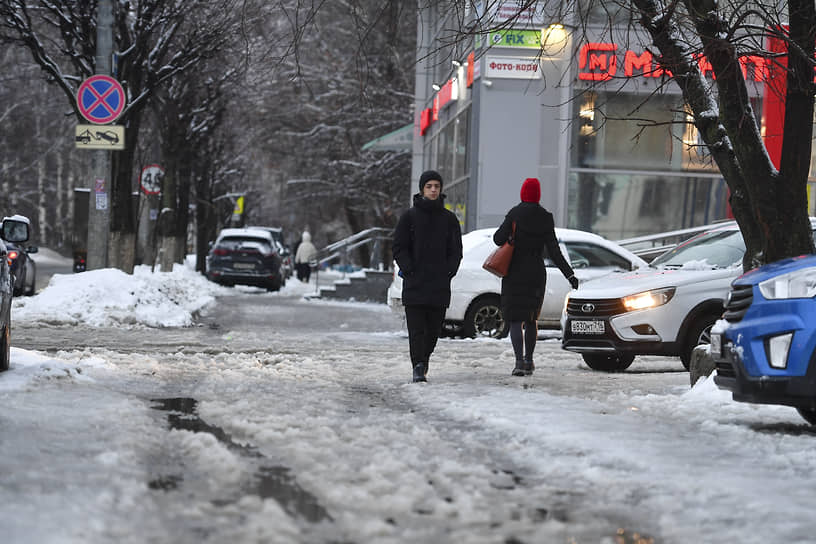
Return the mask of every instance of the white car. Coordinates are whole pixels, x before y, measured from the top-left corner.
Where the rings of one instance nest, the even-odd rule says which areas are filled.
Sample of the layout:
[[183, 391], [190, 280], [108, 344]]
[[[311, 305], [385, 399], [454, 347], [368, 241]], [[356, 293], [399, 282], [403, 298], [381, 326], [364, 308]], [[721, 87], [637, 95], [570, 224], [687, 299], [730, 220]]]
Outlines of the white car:
[[744, 239], [734, 221], [705, 231], [653, 260], [649, 268], [603, 278], [580, 285], [578, 289], [569, 294], [562, 318], [562, 348], [579, 353], [590, 368], [603, 371], [622, 371], [629, 367], [637, 355], [654, 355], [679, 356], [685, 368], [689, 368], [692, 351], [698, 344], [709, 344], [712, 325], [721, 317], [732, 280], [743, 273], [742, 260], [745, 250]]
[[[469, 232], [462, 237], [463, 247], [463, 259], [459, 269], [451, 284], [451, 302], [445, 316], [445, 333], [470, 337], [485, 337], [502, 338], [508, 333], [509, 325], [503, 318], [500, 305], [501, 279], [484, 270], [482, 265], [486, 257], [497, 247], [491, 239], [497, 228], [487, 228]], [[645, 261], [624, 248], [597, 235], [578, 230], [555, 228], [562, 252], [573, 268], [577, 278], [582, 282], [618, 271], [626, 271], [649, 266]], [[551, 260], [547, 259], [547, 274], [546, 293], [539, 319], [539, 327], [558, 329], [565, 297], [570, 290], [570, 285]], [[397, 266], [394, 262], [394, 277], [387, 293], [388, 306], [399, 314], [403, 313], [401, 302], [402, 282]]]

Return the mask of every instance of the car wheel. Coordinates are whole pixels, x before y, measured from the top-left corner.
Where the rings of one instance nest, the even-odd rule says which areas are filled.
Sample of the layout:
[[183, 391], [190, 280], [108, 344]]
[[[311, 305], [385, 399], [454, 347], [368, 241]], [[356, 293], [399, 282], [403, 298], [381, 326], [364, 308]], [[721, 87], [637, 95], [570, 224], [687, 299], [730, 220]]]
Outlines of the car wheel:
[[22, 275], [22, 280], [18, 282], [18, 278], [12, 276], [13, 296], [21, 296], [23, 293], [26, 279], [25, 276], [25, 269], [23, 268], [21, 273]]
[[9, 369], [10, 363], [10, 336], [9, 325], [6, 325], [3, 330], [2, 334], [0, 334], [0, 371], [5, 371]]
[[270, 283], [266, 286], [267, 291], [273, 292], [278, 291], [281, 289], [281, 282], [282, 281], [278, 280]]
[[32, 263], [32, 272], [30, 280], [27, 273], [25, 279], [28, 284], [24, 284], [24, 291], [23, 296], [32, 296], [35, 294], [36, 282], [36, 268], [35, 269]]
[[581, 354], [584, 361], [591, 369], [598, 371], [615, 372], [626, 370], [631, 365], [634, 360], [634, 355], [613, 353], [614, 354], [596, 353]]
[[685, 369], [689, 370], [693, 351], [696, 346], [710, 344], [711, 330], [715, 322], [719, 319], [719, 315], [704, 315], [697, 319], [689, 328], [685, 336], [685, 340], [681, 348], [680, 358]]
[[809, 423], [812, 425], [816, 425], [816, 410], [807, 408], [798, 407], [797, 410], [800, 415]]
[[463, 331], [464, 336], [469, 337], [487, 337], [499, 339], [505, 337], [508, 333], [509, 329], [509, 325], [505, 320], [502, 313], [500, 305], [500, 298], [494, 295], [482, 297], [476, 300], [466, 312]]

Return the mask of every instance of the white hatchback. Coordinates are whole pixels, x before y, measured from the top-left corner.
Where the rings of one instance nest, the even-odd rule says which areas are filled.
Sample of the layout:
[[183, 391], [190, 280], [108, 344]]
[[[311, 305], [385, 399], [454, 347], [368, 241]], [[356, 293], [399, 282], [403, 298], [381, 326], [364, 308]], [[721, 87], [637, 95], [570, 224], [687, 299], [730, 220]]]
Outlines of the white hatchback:
[[[501, 280], [483, 269], [482, 264], [491, 251], [497, 248], [492, 239], [496, 227], [472, 231], [462, 236], [463, 258], [458, 272], [451, 282], [451, 302], [445, 316], [445, 333], [453, 336], [502, 338], [507, 334], [509, 325], [503, 318], [500, 305]], [[578, 279], [582, 282], [587, 281], [618, 271], [628, 271], [649, 266], [645, 261], [622, 247], [597, 235], [578, 230], [555, 228], [562, 252], [573, 268]], [[551, 260], [546, 259], [547, 267], [546, 293], [539, 319], [539, 327], [559, 329], [565, 298], [570, 289], [570, 285]], [[387, 293], [388, 304], [394, 312], [403, 313], [401, 302], [402, 282], [397, 266], [394, 262], [394, 277]]]

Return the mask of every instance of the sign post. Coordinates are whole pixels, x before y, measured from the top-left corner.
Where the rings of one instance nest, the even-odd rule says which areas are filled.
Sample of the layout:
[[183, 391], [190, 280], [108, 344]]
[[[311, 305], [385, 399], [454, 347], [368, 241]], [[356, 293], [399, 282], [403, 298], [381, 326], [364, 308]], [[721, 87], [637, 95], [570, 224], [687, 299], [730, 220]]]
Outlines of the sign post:
[[[108, 75], [111, 71], [111, 55], [113, 48], [113, 0], [100, 0], [98, 4], [96, 54], [96, 74], [81, 84], [77, 96], [77, 103], [82, 114], [90, 122], [96, 124], [105, 124], [113, 121], [122, 113], [126, 100], [121, 85]], [[91, 149], [91, 172], [87, 180], [89, 191], [86, 270], [102, 269], [108, 266], [108, 242], [110, 227], [110, 214], [109, 193], [112, 183], [111, 152], [106, 149]]]

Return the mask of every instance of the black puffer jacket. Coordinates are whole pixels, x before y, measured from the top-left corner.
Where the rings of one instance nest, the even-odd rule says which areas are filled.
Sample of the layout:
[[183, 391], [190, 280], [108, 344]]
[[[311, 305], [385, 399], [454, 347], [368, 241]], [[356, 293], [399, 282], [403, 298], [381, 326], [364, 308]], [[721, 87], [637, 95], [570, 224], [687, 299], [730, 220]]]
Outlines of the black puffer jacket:
[[462, 255], [461, 229], [454, 213], [444, 208], [444, 195], [435, 200], [428, 200], [418, 194], [414, 196], [413, 207], [402, 215], [395, 230], [392, 251], [395, 259], [403, 275], [402, 305], [423, 305], [449, 307], [450, 299], [450, 281], [458, 270]]
[[508, 274], [502, 280], [501, 301], [504, 318], [509, 321], [528, 321], [536, 319], [542, 304], [546, 286], [546, 269], [543, 258], [549, 257], [567, 278], [573, 275], [573, 271], [561, 252], [555, 233], [553, 215], [537, 203], [531, 202], [522, 202], [511, 209], [507, 214], [502, 224], [494, 234], [493, 239], [498, 246], [504, 244], [510, 236], [514, 220], [516, 224], [515, 248]]

